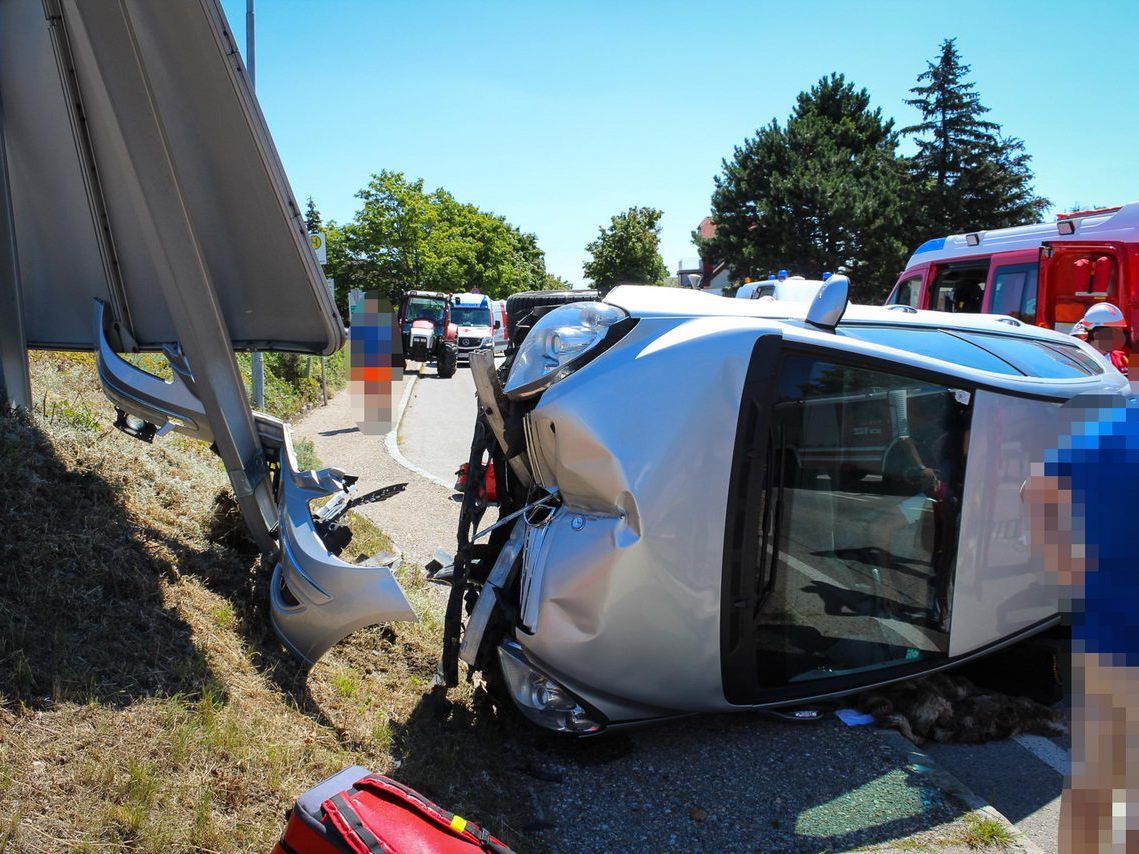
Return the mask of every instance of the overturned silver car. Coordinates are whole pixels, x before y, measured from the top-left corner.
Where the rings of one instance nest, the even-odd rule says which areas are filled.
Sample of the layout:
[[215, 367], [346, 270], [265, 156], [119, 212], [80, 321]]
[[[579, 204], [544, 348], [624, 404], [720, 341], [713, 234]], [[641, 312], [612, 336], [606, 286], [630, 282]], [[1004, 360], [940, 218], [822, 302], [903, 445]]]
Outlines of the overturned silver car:
[[[729, 300], [673, 289], [621, 286], [600, 302], [558, 306], [537, 321], [500, 372], [486, 352], [471, 360], [480, 400], [455, 564], [439, 573], [452, 581], [442, 672], [453, 683], [460, 659], [509, 696], [529, 719], [549, 729], [583, 733], [689, 713], [779, 706], [834, 696], [950, 666], [1048, 628], [1058, 620], [1058, 596], [1027, 544], [1027, 516], [1018, 495], [1029, 465], [1058, 434], [1058, 406], [1078, 394], [1126, 394], [1127, 382], [1081, 342], [1009, 319], [846, 305], [847, 281], [836, 276], [810, 304]], [[485, 520], [478, 464], [495, 467], [499, 521]]]

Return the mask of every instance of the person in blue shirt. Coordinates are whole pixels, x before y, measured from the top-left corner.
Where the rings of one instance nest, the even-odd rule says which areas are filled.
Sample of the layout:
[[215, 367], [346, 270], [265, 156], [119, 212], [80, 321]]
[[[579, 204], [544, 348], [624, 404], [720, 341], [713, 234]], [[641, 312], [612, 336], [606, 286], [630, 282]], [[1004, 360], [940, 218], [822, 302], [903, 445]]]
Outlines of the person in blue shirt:
[[1139, 405], [1119, 398], [1097, 409], [1037, 465], [1023, 491], [1029, 506], [1033, 547], [1043, 556], [1045, 567], [1057, 577], [1071, 602], [1073, 682], [1073, 758], [1061, 805], [1061, 850], [1071, 852], [1139, 850], [1139, 562], [1134, 531], [1129, 524], [1139, 503]]

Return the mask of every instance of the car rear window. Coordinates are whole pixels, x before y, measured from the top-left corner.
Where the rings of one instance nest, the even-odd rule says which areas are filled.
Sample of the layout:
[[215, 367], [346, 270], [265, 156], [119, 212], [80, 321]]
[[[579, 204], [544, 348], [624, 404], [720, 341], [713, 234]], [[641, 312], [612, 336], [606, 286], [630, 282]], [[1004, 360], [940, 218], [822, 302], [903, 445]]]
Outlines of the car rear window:
[[1002, 374], [1020, 376], [1023, 372], [990, 351], [939, 329], [888, 326], [839, 326], [838, 334], [877, 344], [924, 355], [972, 368]]
[[995, 354], [1015, 367], [1025, 375], [1049, 378], [1073, 378], [1104, 374], [1103, 365], [1080, 350], [1077, 345], [976, 332], [957, 332], [956, 334]]
[[876, 326], [841, 326], [837, 331], [842, 335], [927, 356], [977, 369], [1014, 376], [1027, 376], [1052, 379], [1077, 378], [1102, 374], [1105, 370], [1100, 363], [1080, 350], [1077, 345], [972, 331]]

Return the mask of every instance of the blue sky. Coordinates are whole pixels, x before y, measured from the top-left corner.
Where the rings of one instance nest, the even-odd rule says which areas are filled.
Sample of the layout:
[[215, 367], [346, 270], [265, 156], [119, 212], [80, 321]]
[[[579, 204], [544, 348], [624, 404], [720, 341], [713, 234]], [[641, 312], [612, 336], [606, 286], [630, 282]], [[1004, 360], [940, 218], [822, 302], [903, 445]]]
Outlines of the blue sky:
[[[695, 256], [689, 233], [709, 211], [713, 177], [736, 146], [773, 118], [786, 119], [797, 94], [833, 70], [870, 91], [873, 104], [904, 127], [917, 117], [902, 101], [945, 37], [954, 37], [992, 119], [1026, 143], [1036, 175], [1036, 189], [1061, 210], [1080, 204], [1113, 204], [1139, 199], [1139, 2], [1116, 2], [806, 2], [519, 2], [436, 0], [256, 0], [256, 78], [259, 97], [298, 201], [312, 196], [326, 219], [351, 220], [359, 204], [354, 194], [380, 169], [400, 170], [536, 233], [551, 271], [579, 284], [586, 245], [613, 214], [637, 204], [663, 209], [662, 254], [671, 272], [680, 259]], [[245, 0], [222, 0], [236, 39], [245, 46]]]

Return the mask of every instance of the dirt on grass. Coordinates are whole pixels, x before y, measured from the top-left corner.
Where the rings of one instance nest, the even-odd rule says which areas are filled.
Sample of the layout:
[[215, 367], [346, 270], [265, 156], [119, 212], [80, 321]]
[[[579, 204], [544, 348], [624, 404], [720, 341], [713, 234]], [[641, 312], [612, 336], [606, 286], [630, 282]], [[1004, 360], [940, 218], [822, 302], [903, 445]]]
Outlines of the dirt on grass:
[[[444, 694], [433, 683], [443, 621], [439, 591], [427, 588], [420, 567], [402, 566], [398, 575], [422, 620], [360, 631], [307, 672], [284, 653], [268, 625], [266, 586], [269, 572], [234, 518], [227, 479], [219, 461], [202, 444], [172, 435], [147, 446], [113, 429], [113, 411], [99, 390], [90, 355], [36, 353], [32, 359], [35, 411], [0, 415], [0, 661], [0, 851], [121, 850], [156, 851], [268, 851], [281, 831], [285, 810], [300, 792], [352, 763], [389, 773], [523, 848], [529, 848], [523, 828], [531, 818], [527, 786], [519, 774], [530, 748], [508, 737], [517, 725], [513, 710], [496, 708], [470, 685]], [[347, 561], [391, 547], [381, 532], [357, 515]]]

